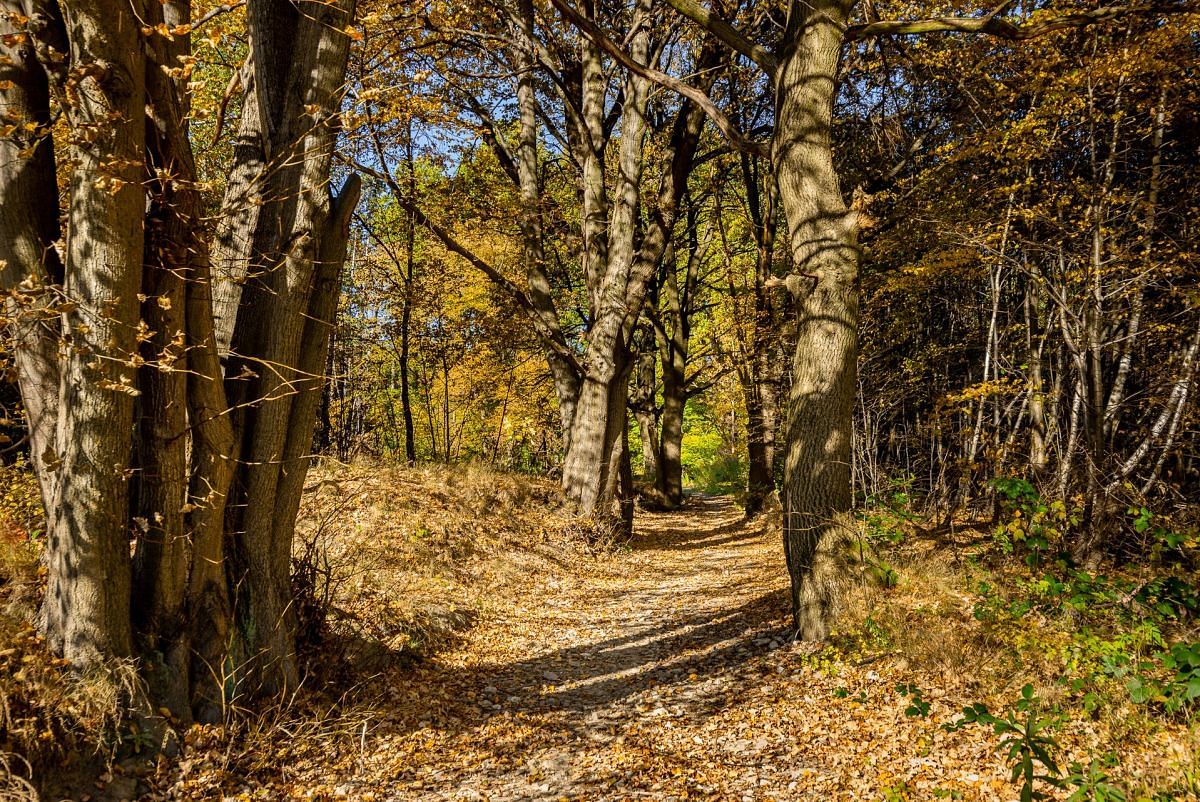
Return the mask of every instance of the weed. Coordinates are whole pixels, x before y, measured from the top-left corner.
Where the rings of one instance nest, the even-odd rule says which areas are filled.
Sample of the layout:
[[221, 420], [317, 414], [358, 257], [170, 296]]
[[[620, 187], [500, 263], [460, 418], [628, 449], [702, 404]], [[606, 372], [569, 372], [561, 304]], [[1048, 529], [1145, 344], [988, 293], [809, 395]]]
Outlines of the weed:
[[1151, 704], [1160, 706], [1165, 713], [1171, 716], [1187, 717], [1197, 705], [1200, 698], [1200, 642], [1188, 643], [1178, 643], [1172, 646], [1169, 651], [1159, 652], [1155, 655], [1164, 671], [1169, 673], [1164, 679], [1157, 679], [1150, 672], [1157, 668], [1153, 662], [1145, 661], [1139, 665], [1139, 671], [1126, 682], [1132, 701], [1138, 704]]
[[1020, 802], [1051, 798], [1036, 787], [1039, 781], [1054, 787], [1062, 787], [1061, 773], [1051, 753], [1058, 748], [1058, 743], [1050, 733], [1062, 723], [1062, 716], [1054, 715], [1045, 716], [1040, 713], [1041, 700], [1035, 695], [1031, 684], [1026, 684], [1013, 708], [1000, 716], [993, 715], [983, 703], [976, 703], [963, 709], [961, 718], [945, 726], [946, 730], [953, 731], [972, 725], [990, 726], [995, 734], [1001, 736], [998, 749], [1003, 752], [1010, 768], [1012, 781], [1021, 783]]
[[901, 694], [909, 698], [910, 703], [905, 710], [905, 714], [910, 717], [928, 717], [930, 709], [930, 703], [924, 699], [922, 693], [918, 687], [912, 684], [901, 683], [896, 685], [896, 691]]

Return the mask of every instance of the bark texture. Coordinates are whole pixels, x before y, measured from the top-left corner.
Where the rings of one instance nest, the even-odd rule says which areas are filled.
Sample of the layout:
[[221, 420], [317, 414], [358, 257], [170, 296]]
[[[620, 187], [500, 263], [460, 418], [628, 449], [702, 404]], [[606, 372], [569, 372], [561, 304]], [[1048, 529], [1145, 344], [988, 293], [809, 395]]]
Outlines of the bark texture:
[[[290, 542], [310, 446], [358, 181], [352, 176], [336, 196], [328, 190], [353, 3], [250, 1], [251, 60], [243, 84], [250, 88], [216, 252], [226, 275], [238, 265], [249, 291], [225, 298], [224, 316], [214, 317], [214, 287], [188, 130], [187, 37], [157, 34], [192, 19], [188, 3], [149, 4], [93, 0], [63, 3], [6, 0], [0, 72], [0, 103], [21, 124], [0, 141], [0, 259], [20, 383], [49, 524], [45, 556], [49, 579], [41, 620], [50, 646], [82, 670], [135, 656], [155, 705], [182, 719], [216, 720], [235, 693], [277, 691], [296, 683], [290, 616]], [[61, 248], [50, 111], [54, 96], [72, 158], [64, 243]], [[217, 342], [237, 353], [223, 366]]]
[[857, 285], [859, 255], [855, 217], [843, 201], [831, 151], [831, 117], [844, 30], [853, 0], [825, 0], [811, 4], [792, 3], [775, 80], [777, 119], [771, 150], [780, 199], [786, 216], [794, 271], [786, 283], [796, 302], [797, 330], [786, 426], [787, 450], [783, 492], [785, 553], [791, 578], [794, 624], [801, 637], [818, 640], [827, 636], [836, 598], [836, 585], [841, 575], [838, 543], [853, 533], [850, 462], [855, 388], [858, 314]]

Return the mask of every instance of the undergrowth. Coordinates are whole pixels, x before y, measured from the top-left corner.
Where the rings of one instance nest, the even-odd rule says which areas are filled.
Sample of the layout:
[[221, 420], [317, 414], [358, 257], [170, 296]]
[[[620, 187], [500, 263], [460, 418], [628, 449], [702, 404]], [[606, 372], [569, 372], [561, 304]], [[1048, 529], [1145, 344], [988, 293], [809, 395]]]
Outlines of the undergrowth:
[[287, 784], [296, 767], [345, 767], [359, 761], [388, 715], [390, 697], [402, 681], [394, 671], [413, 669], [426, 657], [453, 644], [479, 616], [511, 602], [507, 588], [531, 572], [550, 576], [572, 561], [587, 562], [603, 549], [587, 525], [562, 514], [560, 492], [554, 482], [472, 466], [433, 466], [406, 468], [331, 463], [312, 468], [303, 497], [293, 553], [293, 580], [300, 626], [298, 640], [304, 671], [301, 688], [286, 697], [232, 712], [220, 726], [193, 727], [184, 738], [190, 758], [176, 765], [165, 764], [150, 782], [180, 798], [205, 798]]
[[0, 800], [30, 798], [37, 778], [64, 774], [85, 766], [111, 766], [136, 737], [124, 709], [135, 674], [129, 664], [118, 661], [83, 675], [68, 671], [66, 662], [52, 656], [33, 624], [42, 589], [42, 571], [39, 561], [42, 540], [40, 502], [36, 482], [24, 464], [0, 466]]
[[1200, 792], [1195, 716], [1200, 709], [1200, 596], [1196, 589], [1197, 534], [1138, 507], [1119, 523], [1141, 547], [1138, 561], [1087, 570], [1071, 561], [1069, 545], [1080, 523], [1079, 511], [1059, 502], [1047, 502], [1023, 479], [997, 480], [998, 520], [925, 529], [901, 481], [860, 512], [863, 536], [876, 562], [895, 572], [895, 583], [861, 582], [835, 643], [853, 659], [887, 660], [907, 679], [896, 686], [908, 701], [908, 715], [936, 718], [943, 727], [983, 726], [993, 731], [997, 748], [1009, 764], [1022, 799], [1055, 798], [1117, 802], [1195, 798]]

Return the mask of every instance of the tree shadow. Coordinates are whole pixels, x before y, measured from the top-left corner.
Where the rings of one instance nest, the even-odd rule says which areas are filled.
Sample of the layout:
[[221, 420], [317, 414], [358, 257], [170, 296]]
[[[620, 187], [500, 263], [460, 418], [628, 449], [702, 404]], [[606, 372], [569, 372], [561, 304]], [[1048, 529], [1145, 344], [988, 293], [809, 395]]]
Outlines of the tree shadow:
[[[635, 551], [681, 551], [706, 549], [761, 537], [766, 531], [766, 518], [748, 522], [739, 512], [735, 513], [727, 500], [708, 496], [694, 496], [687, 507], [677, 511], [661, 513], [644, 513], [640, 519], [641, 528], [648, 533], [634, 538], [628, 546]], [[697, 516], [712, 517], [719, 516], [726, 521], [716, 526], [697, 526]]]
[[508, 715], [537, 715], [572, 733], [592, 715], [648, 691], [691, 685], [691, 692], [672, 695], [671, 704], [687, 715], [709, 716], [724, 708], [737, 691], [738, 683], [705, 684], [697, 679], [715, 679], [736, 671], [789, 640], [787, 592], [780, 589], [761, 594], [741, 606], [717, 613], [698, 613], [664, 623], [648, 625], [621, 636], [587, 642], [512, 662], [484, 664], [460, 668], [425, 663], [412, 668], [413, 678], [405, 670], [391, 671], [381, 678], [388, 686], [416, 681], [427, 687], [452, 691], [434, 707], [418, 700], [390, 717], [403, 731], [426, 726], [449, 733], [480, 727], [494, 717]]

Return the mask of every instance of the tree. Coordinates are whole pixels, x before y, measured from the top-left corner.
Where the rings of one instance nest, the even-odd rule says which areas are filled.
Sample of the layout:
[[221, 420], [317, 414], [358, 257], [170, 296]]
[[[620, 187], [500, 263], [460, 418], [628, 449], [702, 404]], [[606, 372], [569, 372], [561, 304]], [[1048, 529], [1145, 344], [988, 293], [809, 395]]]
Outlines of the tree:
[[[942, 515], [992, 506], [996, 496], [990, 478], [1022, 478], [1079, 520], [1069, 544], [1077, 559], [1091, 562], [1127, 548], [1120, 525], [1127, 509], [1146, 505], [1167, 514], [1191, 494], [1186, 400], [1193, 392], [1196, 319], [1185, 298], [1197, 263], [1184, 209], [1195, 202], [1189, 171], [1195, 15], [1165, 23], [1135, 18], [1113, 26], [1060, 30], [1014, 50], [992, 40], [928, 42], [917, 54], [894, 42], [882, 53], [908, 76], [891, 89], [865, 65], [850, 81], [862, 84], [861, 98], [888, 91], [894, 116], [885, 124], [893, 158], [919, 139], [935, 157], [912, 161], [892, 189], [877, 194], [866, 208], [879, 221], [870, 246], [879, 255], [864, 278], [863, 385], [876, 388], [865, 404], [864, 437], [856, 454], [861, 483], [871, 488], [887, 473], [913, 476], [912, 491]], [[847, 96], [845, 117], [866, 134], [867, 105]], [[870, 153], [848, 159], [847, 173], [862, 173]]]
[[[330, 322], [335, 311], [349, 218], [358, 196], [357, 178], [349, 178], [339, 194], [329, 191], [353, 2], [250, 0], [245, 15], [251, 50], [240, 79], [247, 88], [222, 224], [209, 244], [189, 133], [192, 11], [188, 3], [71, 2], [6, 6], [0, 102], [10, 120], [0, 144], [0, 256], [37, 476], [46, 508], [48, 585], [41, 622], [50, 646], [82, 671], [114, 659], [138, 657], [153, 700], [182, 719], [215, 719], [232, 696], [294, 687], [298, 680], [290, 599], [291, 540], [310, 449]], [[64, 241], [60, 242], [56, 152], [64, 153], [68, 167]]]
[[[626, 443], [628, 384], [633, 365], [629, 345], [650, 283], [664, 257], [695, 157], [705, 117], [692, 102], [679, 103], [650, 118], [649, 80], [635, 72], [610, 69], [596, 43], [549, 24], [538, 25], [533, 3], [499, 3], [481, 18], [447, 22], [432, 14], [425, 19], [434, 36], [442, 26], [455, 32], [455, 46], [469, 53], [470, 70], [448, 57], [434, 65], [453, 86], [485, 65], [516, 90], [492, 94], [516, 99], [507, 121], [480, 100], [479, 90], [454, 92], [520, 197], [521, 280], [473, 251], [445, 225], [423, 213], [416, 198], [403, 200], [420, 222], [455, 252], [496, 283], [528, 317], [542, 343], [558, 398], [564, 445], [563, 488], [578, 513], [630, 526], [632, 512]], [[574, 177], [577, 239], [569, 256], [581, 280], [579, 320], [562, 306], [562, 288], [555, 285], [546, 227], [559, 224], [546, 186], [547, 135]], [[662, 28], [650, 1], [598, 7], [596, 19], [628, 27], [634, 58], [645, 64], [663, 57], [673, 33]], [[708, 76], [718, 61], [719, 49], [706, 40], [678, 50]], [[662, 133], [657, 192], [645, 192], [649, 137]], [[383, 169], [360, 165], [387, 180], [386, 147], [380, 146], [375, 154]], [[401, 199], [405, 194], [397, 184], [394, 194]]]

